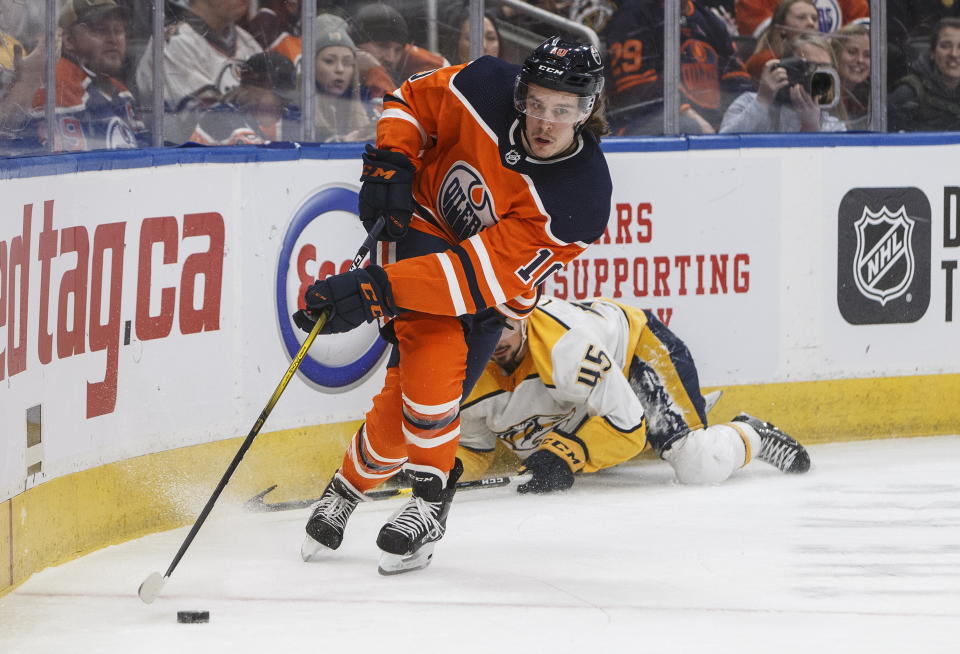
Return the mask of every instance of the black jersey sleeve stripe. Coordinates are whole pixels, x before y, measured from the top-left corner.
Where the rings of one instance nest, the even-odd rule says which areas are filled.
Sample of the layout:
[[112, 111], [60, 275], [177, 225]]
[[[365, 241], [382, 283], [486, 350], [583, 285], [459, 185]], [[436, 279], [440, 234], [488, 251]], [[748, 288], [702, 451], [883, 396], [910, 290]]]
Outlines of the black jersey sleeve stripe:
[[460, 245], [454, 245], [451, 249], [459, 259], [474, 303], [477, 311], [487, 308], [487, 303], [481, 291], [474, 267], [467, 252]]
[[408, 104], [402, 98], [389, 93], [384, 95], [383, 100], [384, 103], [391, 102], [395, 102], [404, 106], [410, 108]]
[[506, 306], [514, 313], [520, 316], [527, 316], [535, 309], [536, 309], [542, 295], [542, 285], [538, 285], [535, 289], [536, 294], [533, 302], [528, 305], [523, 304], [509, 300], [506, 302]]

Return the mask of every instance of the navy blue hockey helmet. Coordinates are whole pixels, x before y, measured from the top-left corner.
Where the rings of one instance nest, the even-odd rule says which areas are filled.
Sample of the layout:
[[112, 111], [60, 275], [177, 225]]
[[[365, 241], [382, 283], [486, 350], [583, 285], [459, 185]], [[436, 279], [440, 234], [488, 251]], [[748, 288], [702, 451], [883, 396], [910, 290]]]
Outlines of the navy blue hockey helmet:
[[[603, 61], [598, 50], [593, 46], [564, 40], [557, 36], [552, 36], [541, 44], [526, 58], [514, 84], [513, 103], [519, 113], [544, 120], [581, 125], [589, 118], [603, 89]], [[530, 84], [578, 96], [577, 110], [565, 115], [543, 112], [533, 103], [527, 101]]]
[[523, 114], [531, 114], [527, 101], [528, 88], [531, 84], [557, 91], [573, 94], [580, 97], [579, 110], [571, 120], [541, 115], [535, 116], [542, 119], [581, 124], [589, 117], [604, 86], [603, 63], [597, 47], [563, 40], [558, 36], [553, 36], [540, 45], [526, 58], [515, 82], [514, 102], [517, 110]]

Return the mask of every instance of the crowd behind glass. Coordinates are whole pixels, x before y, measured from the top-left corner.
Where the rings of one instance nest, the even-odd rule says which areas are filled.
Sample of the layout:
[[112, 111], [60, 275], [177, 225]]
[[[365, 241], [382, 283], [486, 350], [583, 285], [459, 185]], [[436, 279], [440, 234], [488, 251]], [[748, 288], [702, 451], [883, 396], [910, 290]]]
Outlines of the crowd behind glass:
[[[258, 144], [279, 141], [353, 142], [373, 140], [383, 96], [412, 74], [467, 61], [477, 51], [519, 63], [526, 52], [551, 33], [583, 41], [583, 33], [564, 32], [571, 24], [591, 28], [606, 54], [605, 108], [614, 136], [663, 135], [665, 61], [664, 0], [531, 0], [529, 4], [567, 21], [557, 22], [510, 2], [486, 0], [481, 30], [471, 30], [471, 17], [480, 13], [466, 0], [312, 0], [316, 6], [304, 7], [301, 0], [0, 0], [0, 156], [195, 143], [206, 145]], [[871, 67], [870, 4], [867, 0], [679, 0], [679, 133], [692, 134], [868, 130], [871, 123]], [[960, 2], [949, 0], [887, 0], [883, 41], [886, 58], [886, 114], [889, 131], [950, 131], [960, 129]], [[305, 46], [311, 48], [313, 64], [301, 57]], [[311, 33], [302, 29], [303, 17], [309, 17]], [[55, 84], [43, 83], [52, 70]]]

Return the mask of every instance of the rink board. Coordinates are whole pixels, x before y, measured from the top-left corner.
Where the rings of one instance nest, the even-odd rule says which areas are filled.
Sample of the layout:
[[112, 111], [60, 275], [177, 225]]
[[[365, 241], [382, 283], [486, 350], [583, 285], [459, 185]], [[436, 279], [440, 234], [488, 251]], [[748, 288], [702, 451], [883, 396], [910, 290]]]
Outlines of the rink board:
[[[19, 169], [0, 168], [4, 221], [0, 238], [0, 414], [5, 419], [0, 481], [0, 588], [20, 582], [37, 569], [140, 534], [192, 522], [295, 353], [300, 339], [289, 320], [305, 280], [344, 268], [364, 235], [354, 215], [358, 148], [322, 148], [274, 151], [240, 148], [33, 159]], [[745, 409], [780, 424], [806, 443], [956, 432], [960, 409], [941, 398], [958, 397], [960, 364], [953, 318], [960, 233], [955, 182], [949, 174], [960, 146], [951, 143], [861, 139], [856, 147], [841, 147], [826, 137], [778, 146], [771, 139], [660, 140], [654, 151], [614, 141], [607, 149], [615, 189], [607, 234], [576, 262], [547, 281], [546, 292], [573, 300], [602, 295], [654, 311], [689, 344], [705, 387], [726, 390], [714, 421]], [[314, 495], [332, 470], [382, 378], [384, 348], [372, 328], [340, 337], [319, 339], [227, 491], [239, 499], [280, 481], [277, 497]]]

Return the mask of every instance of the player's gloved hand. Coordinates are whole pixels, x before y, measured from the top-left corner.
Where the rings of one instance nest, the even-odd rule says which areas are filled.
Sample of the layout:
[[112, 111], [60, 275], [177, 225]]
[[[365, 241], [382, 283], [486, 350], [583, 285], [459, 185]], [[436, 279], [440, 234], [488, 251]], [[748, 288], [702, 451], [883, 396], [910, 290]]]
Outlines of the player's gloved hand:
[[412, 188], [415, 169], [412, 163], [404, 154], [384, 149], [379, 149], [367, 143], [366, 151], [363, 155], [363, 170], [360, 180], [362, 184], [359, 194], [359, 216], [368, 234], [381, 213], [386, 218], [384, 228], [378, 238], [384, 241], [398, 241], [405, 235], [413, 212], [413, 204]]
[[310, 332], [322, 312], [328, 309], [331, 313], [319, 333], [329, 334], [346, 332], [382, 316], [391, 317], [398, 313], [391, 291], [389, 280], [382, 267], [371, 265], [364, 269], [356, 269], [314, 282], [304, 293], [306, 309], [295, 312], [292, 317], [298, 328]]
[[521, 485], [517, 489], [518, 493], [547, 493], [555, 491], [568, 489], [574, 484], [574, 474], [569, 466], [562, 458], [547, 450], [542, 449], [535, 452], [527, 458], [521, 471], [533, 472], [533, 476], [531, 480]]

